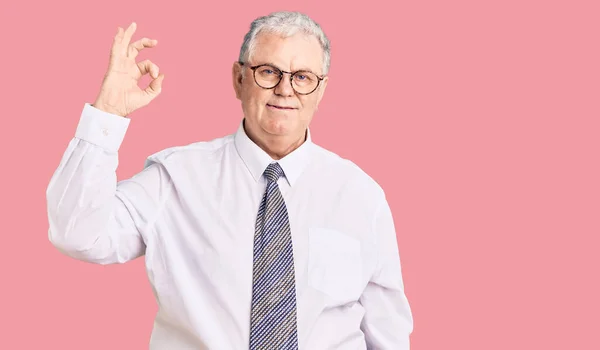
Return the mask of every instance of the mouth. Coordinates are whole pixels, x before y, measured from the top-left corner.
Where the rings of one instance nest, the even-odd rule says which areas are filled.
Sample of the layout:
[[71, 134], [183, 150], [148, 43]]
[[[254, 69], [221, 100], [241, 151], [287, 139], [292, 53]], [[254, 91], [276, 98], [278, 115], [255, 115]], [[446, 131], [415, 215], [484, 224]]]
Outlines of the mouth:
[[267, 104], [267, 107], [274, 109], [281, 110], [295, 110], [296, 108], [284, 106], [273, 105], [271, 104]]

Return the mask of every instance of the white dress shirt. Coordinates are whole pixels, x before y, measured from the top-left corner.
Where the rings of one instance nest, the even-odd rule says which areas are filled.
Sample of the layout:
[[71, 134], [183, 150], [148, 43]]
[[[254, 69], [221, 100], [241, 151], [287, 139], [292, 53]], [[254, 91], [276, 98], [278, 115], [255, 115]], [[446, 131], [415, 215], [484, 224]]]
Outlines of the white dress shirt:
[[[102, 264], [123, 263], [144, 255], [147, 274], [158, 304], [158, 309], [150, 341], [150, 349], [248, 349], [251, 305], [254, 231], [258, 210], [266, 185], [263, 172], [272, 159], [247, 137], [242, 121], [236, 133], [209, 141], [169, 148], [149, 156], [142, 171], [128, 179], [117, 182], [118, 151], [131, 119], [100, 111], [86, 102], [74, 136], [48, 186], [47, 197], [50, 241], [64, 254], [80, 260]], [[405, 295], [395, 229], [388, 202], [381, 187], [355, 164], [313, 143], [308, 130], [306, 141], [296, 150], [278, 161], [286, 174], [278, 182], [288, 210], [292, 235], [297, 294], [298, 347], [303, 350], [336, 349], [375, 349], [408, 350], [413, 321], [409, 304]]]

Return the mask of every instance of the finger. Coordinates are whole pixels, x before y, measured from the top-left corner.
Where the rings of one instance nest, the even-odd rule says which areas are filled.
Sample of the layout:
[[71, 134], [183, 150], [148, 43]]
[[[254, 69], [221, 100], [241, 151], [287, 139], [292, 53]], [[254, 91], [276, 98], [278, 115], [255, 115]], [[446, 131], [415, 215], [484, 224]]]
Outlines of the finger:
[[150, 76], [155, 79], [159, 76], [159, 67], [155, 64], [149, 60], [148, 59], [137, 63], [137, 65], [141, 74], [144, 75], [150, 73]]
[[151, 98], [153, 98], [160, 94], [162, 90], [162, 85], [164, 78], [164, 74], [160, 74], [157, 78], [151, 81], [149, 85], [144, 91]]
[[124, 28], [118, 27], [117, 30], [117, 32], [114, 37], [114, 41], [117, 43], [120, 43], [123, 37], [124, 32], [123, 29]]
[[136, 22], [132, 22], [123, 34], [121, 45], [122, 48], [127, 48], [129, 45], [132, 37], [135, 32], [137, 26]]
[[129, 57], [136, 58], [139, 53], [142, 49], [156, 46], [157, 42], [157, 40], [152, 40], [148, 38], [142, 38], [129, 45], [128, 53]]
[[117, 32], [114, 37], [113, 40], [113, 44], [111, 48], [111, 55], [113, 55], [117, 54], [120, 50], [122, 40], [124, 32], [122, 28], [118, 26]]

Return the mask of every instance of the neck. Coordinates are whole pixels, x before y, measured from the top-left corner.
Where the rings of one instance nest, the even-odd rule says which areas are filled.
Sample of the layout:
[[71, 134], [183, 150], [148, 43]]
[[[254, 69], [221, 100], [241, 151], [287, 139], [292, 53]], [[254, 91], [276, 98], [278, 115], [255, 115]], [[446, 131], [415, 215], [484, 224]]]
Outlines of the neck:
[[248, 126], [244, 120], [243, 127], [248, 137], [263, 150], [274, 160], [279, 160], [292, 152], [302, 145], [306, 141], [307, 137], [306, 131], [298, 138], [290, 138], [289, 136], [263, 135], [260, 137], [252, 130]]

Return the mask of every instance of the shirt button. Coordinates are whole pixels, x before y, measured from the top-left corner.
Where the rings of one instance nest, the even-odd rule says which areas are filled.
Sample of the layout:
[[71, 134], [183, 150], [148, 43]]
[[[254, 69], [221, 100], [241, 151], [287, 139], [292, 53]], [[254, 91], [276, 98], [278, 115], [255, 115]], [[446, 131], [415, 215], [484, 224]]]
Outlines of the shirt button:
[[108, 129], [104, 128], [103, 127], [102, 132], [104, 136], [108, 136], [109, 132], [108, 133]]

